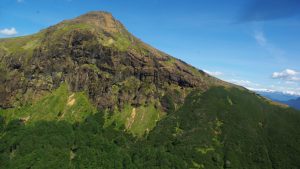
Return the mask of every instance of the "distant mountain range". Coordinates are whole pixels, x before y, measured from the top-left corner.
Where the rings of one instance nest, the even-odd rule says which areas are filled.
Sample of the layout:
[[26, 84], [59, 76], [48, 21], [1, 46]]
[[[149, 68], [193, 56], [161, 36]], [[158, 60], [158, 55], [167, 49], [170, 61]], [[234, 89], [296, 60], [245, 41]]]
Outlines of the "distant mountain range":
[[288, 105], [297, 109], [300, 110], [300, 96], [299, 98], [286, 101], [285, 103]]
[[259, 94], [265, 97], [274, 101], [289, 105], [289, 106], [294, 108], [300, 110], [300, 96], [296, 95], [289, 94], [281, 92], [273, 91], [255, 91]]

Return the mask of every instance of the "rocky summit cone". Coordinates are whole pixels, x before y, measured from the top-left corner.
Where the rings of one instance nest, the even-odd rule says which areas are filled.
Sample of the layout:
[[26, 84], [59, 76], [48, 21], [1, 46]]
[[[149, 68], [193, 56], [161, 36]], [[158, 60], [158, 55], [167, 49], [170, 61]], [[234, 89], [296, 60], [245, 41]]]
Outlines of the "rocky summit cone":
[[[122, 105], [126, 103], [138, 105], [142, 105], [148, 102], [154, 102], [159, 100], [167, 91], [175, 89], [181, 92], [194, 88], [205, 90], [214, 85], [221, 85], [225, 86], [229, 84], [216, 79], [199, 70], [152, 47], [142, 42], [127, 31], [124, 26], [109, 13], [105, 12], [91, 12], [71, 20], [67, 20], [33, 35], [10, 39], [4, 39], [0, 41], [1, 49], [0, 53], [2, 66], [3, 84], [6, 84], [0, 90], [0, 96], [3, 100], [0, 104], [2, 108], [12, 107], [17, 104], [21, 104], [59, 87], [62, 82], [68, 83], [72, 91], [87, 91], [91, 100], [100, 108], [108, 109], [112, 109], [117, 105]], [[6, 77], [14, 71], [13, 79]], [[121, 89], [128, 84], [128, 89]], [[113, 91], [113, 87], [118, 88], [118, 91]]]
[[95, 12], [90, 12], [79, 17], [71, 21], [72, 22], [86, 23], [87, 24], [94, 25], [96, 29], [98, 29], [97, 28], [106, 32], [114, 33], [118, 32], [119, 33], [126, 32], [124, 26], [118, 21], [113, 17], [111, 13], [105, 12], [93, 11]]
[[0, 39], [0, 168], [123, 168], [133, 169], [146, 168], [181, 168], [214, 169], [218, 168], [269, 169], [285, 169], [300, 168], [300, 131], [300, 112], [283, 105], [272, 102], [244, 88], [220, 80], [144, 43], [133, 35], [118, 21], [110, 13], [94, 11], [70, 20], [66, 20], [32, 35], [14, 38]]

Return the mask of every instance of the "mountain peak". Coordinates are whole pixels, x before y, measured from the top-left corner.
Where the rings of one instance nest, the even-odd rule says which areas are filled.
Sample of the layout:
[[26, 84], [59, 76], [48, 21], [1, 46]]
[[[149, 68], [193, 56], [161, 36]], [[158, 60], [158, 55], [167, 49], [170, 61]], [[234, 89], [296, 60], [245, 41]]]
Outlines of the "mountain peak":
[[77, 23], [83, 23], [95, 26], [95, 28], [101, 29], [107, 32], [119, 32], [124, 29], [124, 26], [117, 20], [113, 17], [111, 13], [102, 11], [93, 11], [82, 15], [72, 20], [69, 21]]
[[[57, 88], [63, 82], [67, 83], [71, 91], [88, 91], [90, 100], [99, 108], [114, 110], [116, 105], [120, 105], [117, 109], [122, 109], [126, 105], [142, 106], [150, 103], [167, 110], [167, 106], [159, 102], [166, 93], [171, 93], [172, 97], [177, 93], [184, 93], [179, 96], [175, 96], [177, 100], [176, 104], [180, 104], [188, 91], [192, 89], [198, 89], [204, 91], [213, 86], [230, 86], [232, 85], [213, 77], [185, 63], [146, 44], [127, 31], [125, 27], [108, 12], [93, 11], [85, 14], [73, 19], [63, 21], [36, 34], [22, 38], [13, 39], [0, 43], [0, 49], [7, 53], [14, 54], [4, 59], [5, 54], [0, 55], [0, 60], [3, 65], [8, 65], [6, 69], [7, 73], [14, 70], [30, 72], [32, 77], [41, 77], [44, 85], [40, 85], [37, 79], [29, 77], [25, 83], [37, 85], [30, 91], [51, 91]], [[18, 92], [27, 92], [31, 87], [25, 87], [21, 90], [17, 90], [18, 85], [13, 86], [7, 81], [6, 86], [12, 86], [11, 90], [9, 91], [18, 91], [13, 94], [7, 92], [3, 94], [3, 98], [11, 97], [0, 103], [0, 107], [11, 107]], [[15, 48], [22, 49], [22, 61], [14, 51]], [[112, 89], [118, 88], [117, 92]]]
[[88, 12], [77, 17], [77, 18], [86, 17], [99, 17], [108, 16], [113, 17], [111, 13], [110, 12], [102, 11], [91, 11], [89, 12]]

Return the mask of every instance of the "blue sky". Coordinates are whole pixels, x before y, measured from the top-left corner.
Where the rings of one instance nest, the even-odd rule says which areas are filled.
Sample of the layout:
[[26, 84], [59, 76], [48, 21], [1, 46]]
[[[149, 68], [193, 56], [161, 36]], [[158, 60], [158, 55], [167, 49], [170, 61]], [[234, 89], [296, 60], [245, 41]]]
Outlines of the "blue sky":
[[176, 0], [69, 0], [1, 0], [0, 9], [0, 38], [28, 35], [66, 19], [70, 19], [93, 10], [102, 10], [110, 12], [127, 27], [129, 31], [147, 43], [215, 76], [224, 80], [245, 86], [249, 89], [279, 91], [300, 95], [300, 0]]

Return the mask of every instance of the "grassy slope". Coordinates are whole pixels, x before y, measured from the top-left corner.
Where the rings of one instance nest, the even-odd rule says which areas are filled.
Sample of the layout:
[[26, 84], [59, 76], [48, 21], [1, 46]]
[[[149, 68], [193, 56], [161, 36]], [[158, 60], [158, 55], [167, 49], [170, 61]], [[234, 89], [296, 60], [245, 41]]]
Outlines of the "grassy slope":
[[35, 35], [19, 37], [6, 39], [1, 39], [0, 42], [0, 48], [5, 50], [6, 52], [11, 53], [21, 53], [25, 51], [32, 52], [32, 50], [38, 46], [40, 42], [40, 38], [42, 37], [42, 34], [35, 34]]
[[[0, 113], [8, 122], [10, 121], [19, 119], [28, 123], [44, 120], [46, 121], [61, 120], [67, 121], [72, 123], [76, 122], [80, 122], [85, 119], [88, 115], [96, 113], [96, 108], [92, 105], [87, 97], [84, 92], [71, 93], [68, 89], [68, 85], [64, 83], [60, 87], [44, 97], [40, 100], [36, 102], [22, 107], [2, 110], [0, 108]], [[106, 122], [104, 126], [107, 127], [111, 125], [114, 125], [116, 129], [125, 129], [134, 135], [140, 137], [152, 130], [155, 126], [157, 121], [158, 121], [165, 115], [161, 110], [157, 109], [153, 103], [150, 104], [141, 106], [136, 108], [130, 105], [126, 104], [122, 110], [118, 110], [113, 113], [106, 112]]]
[[82, 92], [75, 93], [71, 93], [68, 89], [67, 84], [62, 84], [59, 88], [54, 91], [40, 100], [30, 105], [22, 106], [24, 107], [2, 110], [0, 110], [0, 115], [6, 118], [7, 121], [11, 121], [13, 120], [20, 119], [27, 122], [34, 122], [42, 120], [48, 121], [59, 120], [63, 120], [67, 121], [72, 122], [78, 121], [79, 122], [83, 120], [87, 116], [96, 112], [95, 108], [89, 101], [86, 95]]
[[154, 104], [151, 104], [146, 106], [146, 105], [136, 108], [130, 105], [125, 105], [123, 109], [121, 111], [117, 111], [113, 113], [110, 117], [106, 112], [105, 121], [106, 122], [104, 126], [109, 126], [114, 125], [116, 129], [120, 129], [124, 128], [135, 136], [140, 137], [144, 136], [144, 134], [146, 134], [150, 131], [156, 126], [156, 122], [160, 120], [164, 115], [164, 113], [156, 108], [155, 108]]

